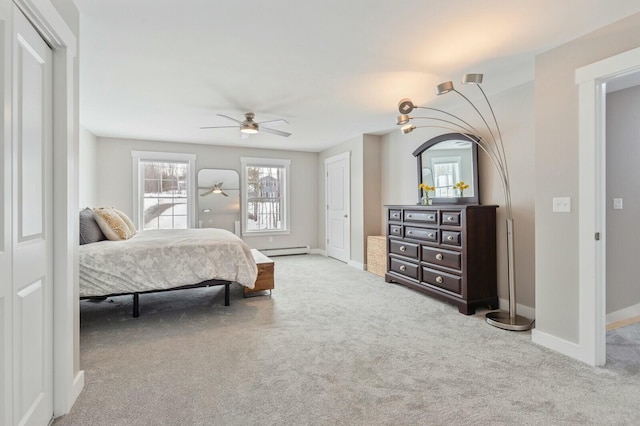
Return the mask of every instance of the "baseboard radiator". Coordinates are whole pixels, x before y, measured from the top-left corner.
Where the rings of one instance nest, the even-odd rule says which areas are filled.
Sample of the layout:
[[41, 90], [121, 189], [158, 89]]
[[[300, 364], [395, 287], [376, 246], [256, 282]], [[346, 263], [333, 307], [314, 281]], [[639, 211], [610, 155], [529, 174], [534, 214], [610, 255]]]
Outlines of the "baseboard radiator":
[[260, 252], [269, 257], [274, 256], [292, 255], [303, 254], [309, 254], [311, 250], [310, 251], [310, 246], [302, 246], [298, 247], [278, 248], [259, 249]]

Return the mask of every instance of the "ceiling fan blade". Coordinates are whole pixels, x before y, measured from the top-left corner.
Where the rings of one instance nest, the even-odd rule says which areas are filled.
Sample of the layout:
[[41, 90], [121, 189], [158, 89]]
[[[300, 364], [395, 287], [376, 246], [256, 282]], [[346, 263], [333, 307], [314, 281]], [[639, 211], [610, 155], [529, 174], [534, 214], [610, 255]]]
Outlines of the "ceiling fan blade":
[[214, 190], [216, 188], [212, 188], [200, 194], [200, 196], [205, 196], [211, 194]]
[[288, 137], [292, 134], [291, 133], [285, 132], [278, 130], [268, 128], [260, 126], [260, 131], [264, 131], [264, 132], [273, 134], [281, 136]]
[[228, 197], [228, 194], [223, 191], [220, 193], [226, 197]]
[[266, 125], [265, 124], [272, 126], [276, 125], [289, 124], [286, 120], [282, 119], [274, 119], [276, 120], [263, 121], [256, 124], [262, 125]]
[[239, 126], [207, 126], [205, 127], [200, 127], [200, 129], [204, 129], [221, 128], [236, 128]]
[[229, 116], [222, 114], [217, 114], [218, 116], [226, 118], [240, 124], [242, 122], [238, 120]]

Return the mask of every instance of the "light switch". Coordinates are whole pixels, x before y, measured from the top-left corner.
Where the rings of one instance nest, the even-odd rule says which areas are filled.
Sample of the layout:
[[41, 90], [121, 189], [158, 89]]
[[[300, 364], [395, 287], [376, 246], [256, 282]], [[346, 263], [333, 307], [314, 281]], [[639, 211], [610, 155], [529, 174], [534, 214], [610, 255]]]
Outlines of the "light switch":
[[567, 213], [571, 212], [571, 198], [569, 197], [554, 197], [553, 200], [553, 212], [562, 212]]
[[613, 201], [613, 209], [623, 210], [623, 199], [621, 198], [614, 198]]

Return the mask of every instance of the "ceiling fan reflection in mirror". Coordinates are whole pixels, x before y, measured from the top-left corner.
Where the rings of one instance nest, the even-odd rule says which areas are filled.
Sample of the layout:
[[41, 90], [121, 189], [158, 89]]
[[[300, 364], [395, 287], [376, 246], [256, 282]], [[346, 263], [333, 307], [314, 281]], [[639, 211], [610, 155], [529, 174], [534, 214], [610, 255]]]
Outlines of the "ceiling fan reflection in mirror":
[[215, 184], [214, 185], [214, 186], [209, 188], [205, 191], [200, 194], [200, 196], [206, 196], [213, 193], [214, 194], [220, 194], [227, 197], [229, 195], [222, 190], [222, 186], [225, 182], [219, 182]]
[[248, 138], [250, 134], [255, 134], [261, 132], [270, 133], [275, 135], [287, 137], [291, 135], [291, 133], [273, 129], [265, 126], [266, 125], [271, 125], [269, 126], [284, 124], [289, 124], [285, 119], [279, 119], [260, 122], [255, 122], [254, 119], [255, 115], [251, 111], [244, 114], [246, 120], [241, 121], [223, 114], [216, 114], [219, 116], [233, 121], [237, 123], [237, 125], [227, 126], [211, 126], [201, 127], [201, 129], [224, 128], [239, 128], [240, 130], [242, 139]]

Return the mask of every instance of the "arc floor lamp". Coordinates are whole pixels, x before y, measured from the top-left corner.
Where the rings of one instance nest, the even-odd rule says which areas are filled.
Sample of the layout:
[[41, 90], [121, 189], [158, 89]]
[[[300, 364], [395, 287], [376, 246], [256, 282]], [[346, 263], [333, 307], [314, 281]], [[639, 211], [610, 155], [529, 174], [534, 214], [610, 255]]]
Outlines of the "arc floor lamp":
[[[489, 158], [497, 170], [504, 193], [506, 212], [508, 275], [509, 307], [508, 312], [499, 310], [486, 313], [486, 321], [493, 326], [507, 330], [516, 331], [523, 331], [531, 329], [534, 321], [517, 314], [516, 309], [515, 259], [514, 250], [514, 223], [512, 211], [511, 195], [508, 168], [501, 132], [491, 104], [481, 86], [483, 79], [483, 74], [465, 74], [462, 80], [462, 84], [475, 84], [481, 92], [491, 113], [495, 131], [475, 104], [463, 94], [454, 88], [453, 81], [447, 81], [436, 86], [435, 91], [438, 96], [453, 92], [457, 93], [471, 106], [482, 121], [488, 133], [488, 138], [483, 137], [478, 130], [468, 122], [457, 116], [441, 109], [417, 106], [408, 98], [401, 99], [398, 104], [400, 114], [397, 119], [396, 125], [401, 125], [402, 134], [407, 134], [418, 128], [424, 127], [437, 128], [458, 132], [467, 137], [471, 142], [476, 143]], [[433, 116], [413, 117], [409, 115], [415, 109], [423, 109], [437, 113], [445, 117]], [[409, 122], [415, 119], [423, 119], [433, 121], [432, 125], [416, 126]]]

